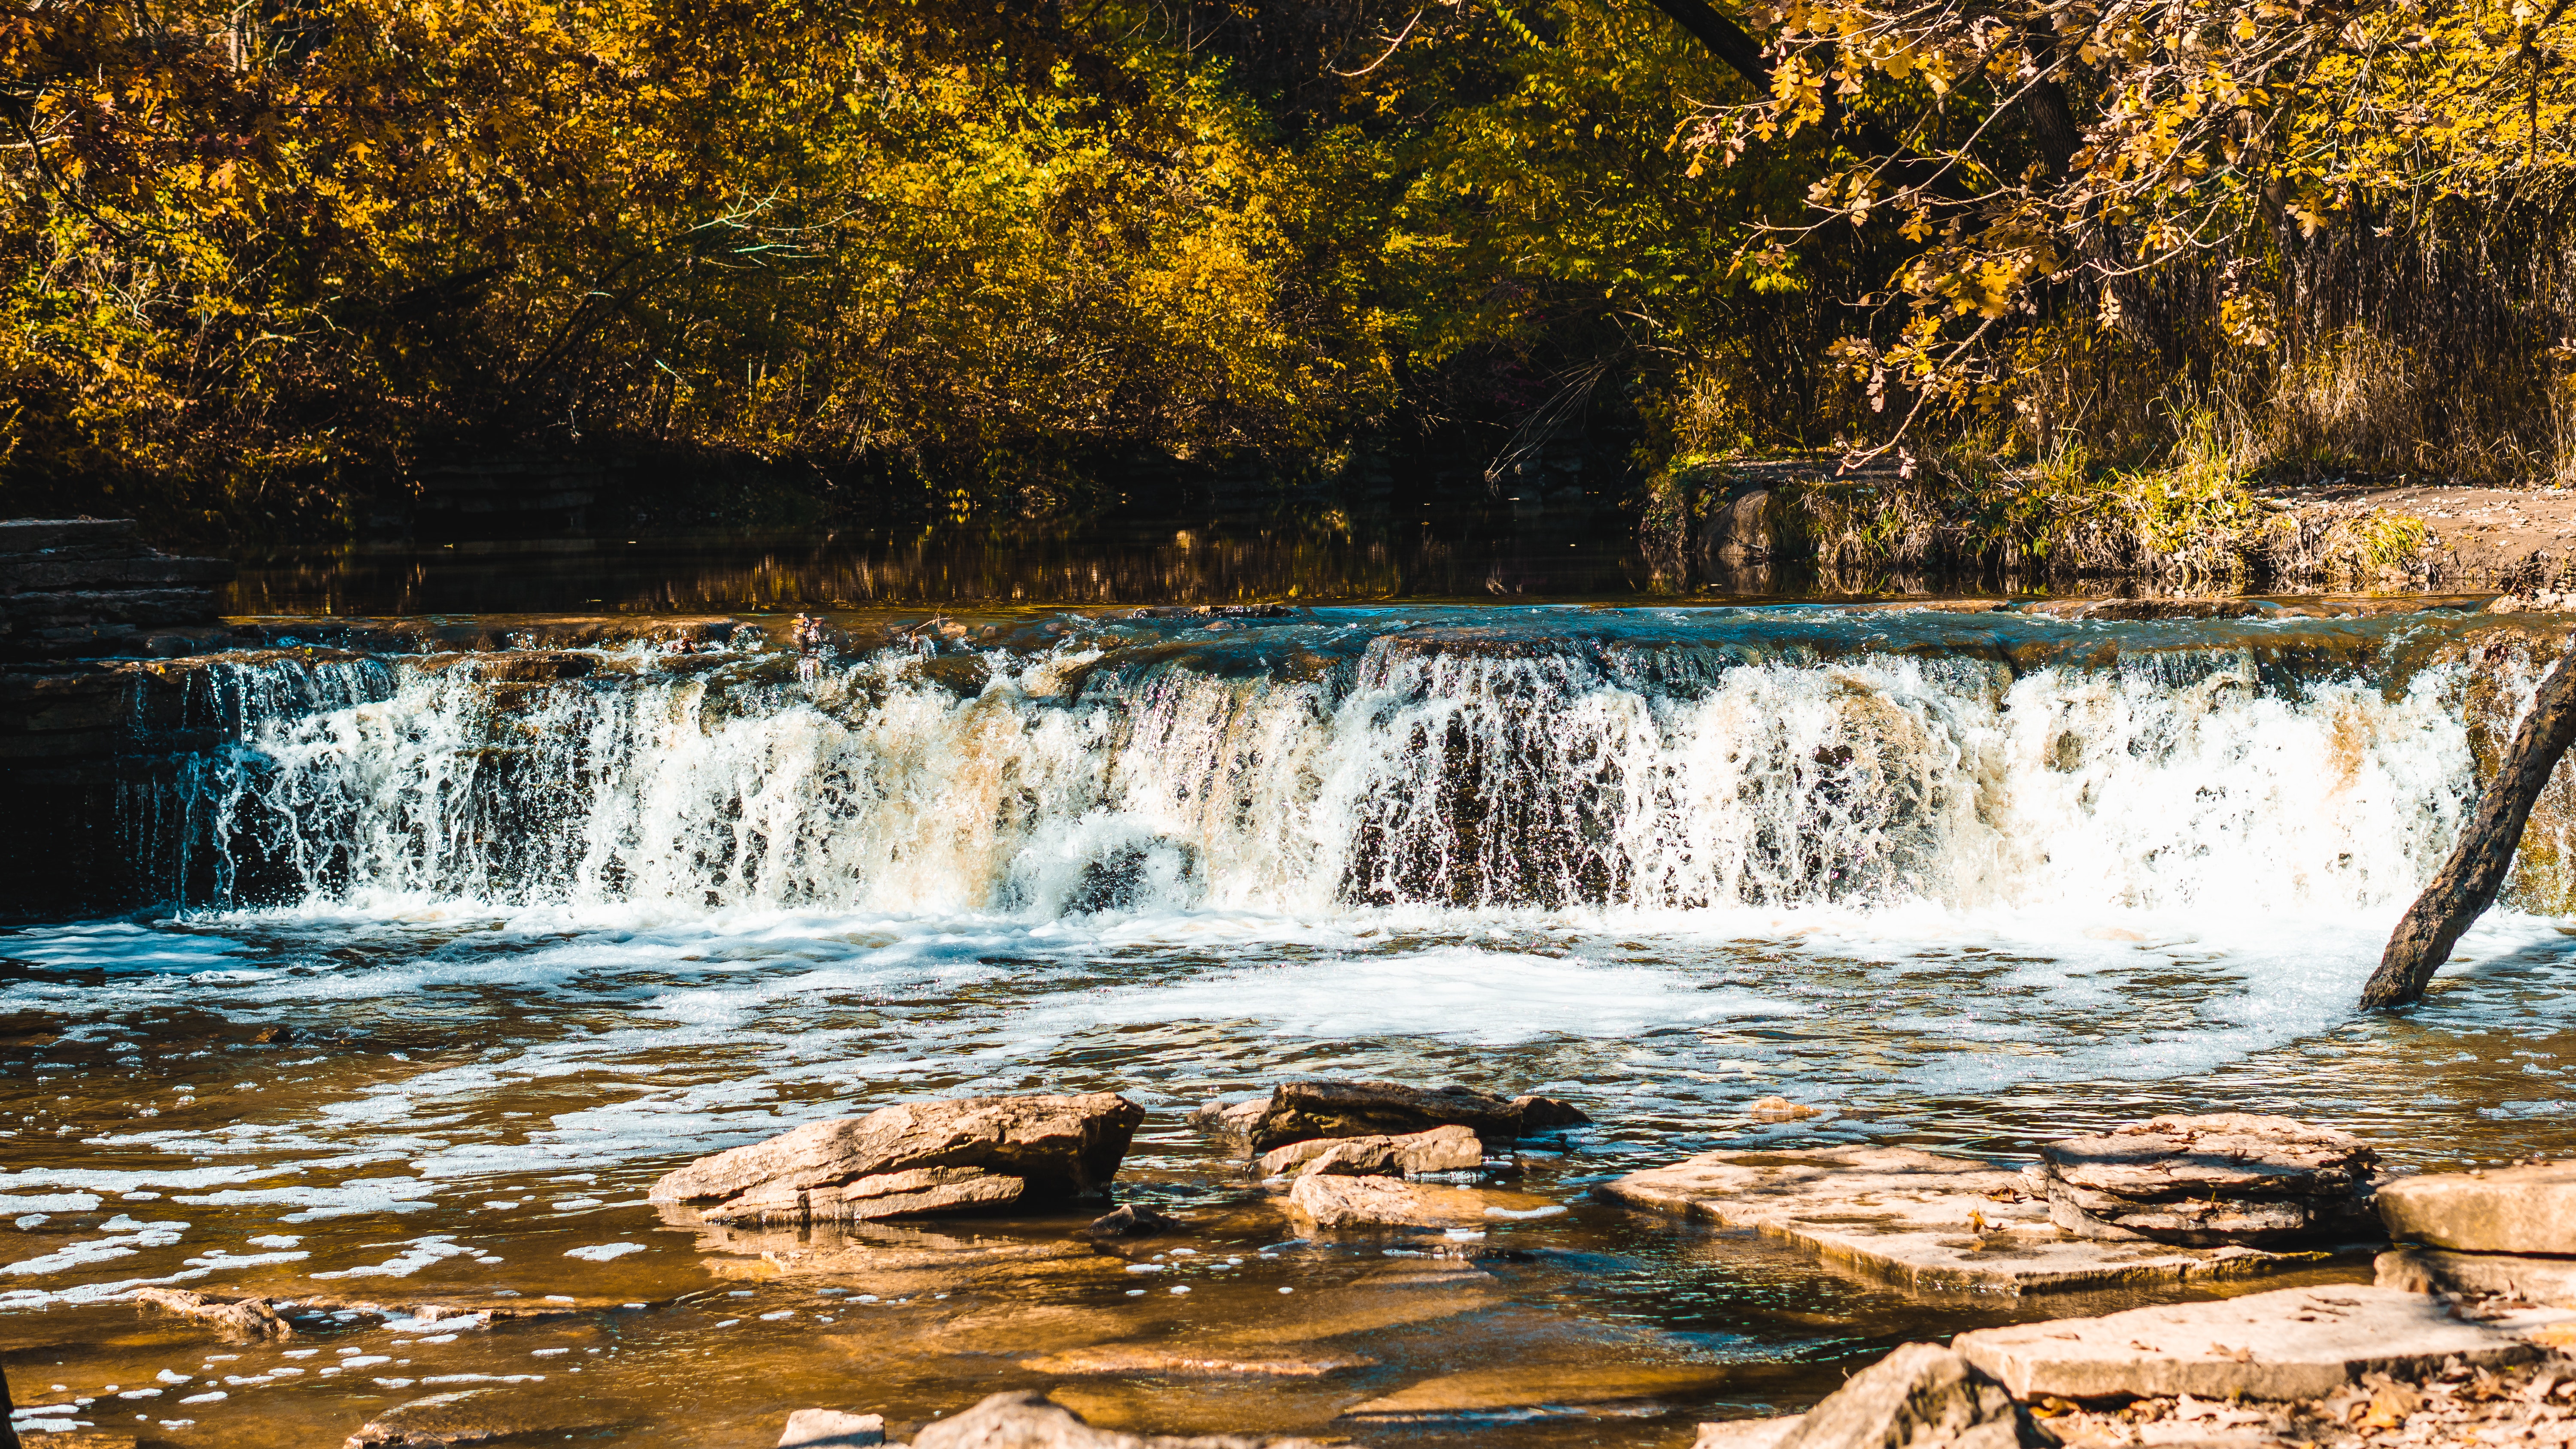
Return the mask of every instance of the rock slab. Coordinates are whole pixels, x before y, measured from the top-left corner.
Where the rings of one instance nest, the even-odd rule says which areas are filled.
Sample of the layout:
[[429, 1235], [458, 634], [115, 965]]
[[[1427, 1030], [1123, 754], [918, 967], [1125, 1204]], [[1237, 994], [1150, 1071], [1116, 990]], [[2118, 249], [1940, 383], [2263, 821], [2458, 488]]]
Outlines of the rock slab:
[[2490, 1253], [2462, 1253], [2437, 1249], [2407, 1248], [2381, 1253], [2375, 1261], [2376, 1286], [2408, 1292], [2500, 1296], [2554, 1307], [2576, 1307], [2576, 1259]]
[[790, 1415], [776, 1449], [867, 1449], [885, 1444], [884, 1419], [878, 1414], [859, 1414], [824, 1408], [811, 1408], [796, 1411]]
[[2286, 1289], [2214, 1302], [2158, 1306], [2089, 1319], [2068, 1319], [1969, 1332], [1954, 1339], [1955, 1352], [2021, 1400], [2045, 1395], [2075, 1400], [2190, 1395], [2198, 1398], [2319, 1399], [2372, 1372], [2418, 1378], [2454, 1355], [2466, 1364], [2496, 1366], [2537, 1358], [2541, 1350], [2508, 1332], [2458, 1319], [2441, 1298], [2373, 1286]]
[[1483, 1141], [1465, 1126], [1450, 1125], [1408, 1135], [1310, 1139], [1278, 1148], [1259, 1157], [1256, 1170], [1264, 1177], [1294, 1175], [1419, 1176], [1448, 1171], [1471, 1171], [1483, 1165]]
[[1779, 1152], [1720, 1150], [1626, 1176], [1595, 1191], [1607, 1201], [1705, 1219], [1784, 1240], [1834, 1262], [1914, 1289], [2018, 1293], [2135, 1286], [2256, 1273], [2313, 1261], [2242, 1248], [2207, 1250], [2071, 1237], [2050, 1220], [2048, 1205], [2021, 1172], [1987, 1162], [1891, 1147], [1851, 1146]]
[[941, 1099], [891, 1106], [860, 1117], [810, 1122], [777, 1137], [698, 1160], [659, 1179], [648, 1196], [655, 1203], [690, 1204], [717, 1221], [800, 1222], [917, 1216], [1097, 1195], [1113, 1177], [1144, 1114], [1138, 1105], [1118, 1095], [1102, 1094]]
[[2046, 1190], [2053, 1222], [2079, 1235], [2114, 1240], [2146, 1240], [2190, 1247], [2280, 1247], [2377, 1237], [2371, 1201], [2377, 1154], [2352, 1135], [2278, 1116], [2232, 1113], [2165, 1117], [2043, 1146], [2037, 1175]]
[[1301, 1233], [1370, 1226], [1440, 1228], [1484, 1225], [1486, 1201], [1479, 1193], [1462, 1189], [1418, 1186], [1386, 1178], [1310, 1175], [1297, 1177], [1285, 1201], [1292, 1221]]
[[2381, 1187], [2377, 1207], [2391, 1239], [2455, 1251], [2576, 1256], [2576, 1163], [2551, 1163], [2470, 1173], [2428, 1174], [2397, 1179]]
[[1977, 1372], [1963, 1355], [1933, 1343], [1905, 1344], [1852, 1377], [1776, 1441], [1779, 1449], [1929, 1449], [1935, 1445], [1972, 1449], [2017, 1449], [2021, 1441], [2020, 1412], [2005, 1389]]

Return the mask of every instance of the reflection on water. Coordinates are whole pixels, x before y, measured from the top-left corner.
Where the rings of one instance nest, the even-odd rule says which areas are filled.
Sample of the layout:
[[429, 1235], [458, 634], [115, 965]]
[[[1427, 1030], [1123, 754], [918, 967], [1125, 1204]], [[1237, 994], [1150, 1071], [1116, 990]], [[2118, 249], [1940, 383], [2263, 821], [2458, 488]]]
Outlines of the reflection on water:
[[1109, 604], [1234, 602], [1253, 599], [1623, 597], [1643, 591], [1650, 576], [1628, 526], [1616, 519], [1598, 525], [1588, 515], [1498, 523], [1426, 521], [1358, 529], [1181, 526], [1009, 531], [942, 529], [895, 535], [859, 533], [500, 542], [245, 557], [224, 609], [232, 614], [382, 614], [843, 609], [892, 604]]

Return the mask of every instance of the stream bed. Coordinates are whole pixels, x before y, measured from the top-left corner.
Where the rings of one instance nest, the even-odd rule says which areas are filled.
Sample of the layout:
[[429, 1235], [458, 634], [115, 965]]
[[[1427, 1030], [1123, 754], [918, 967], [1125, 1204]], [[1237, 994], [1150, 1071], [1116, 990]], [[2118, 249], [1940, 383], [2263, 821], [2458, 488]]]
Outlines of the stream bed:
[[[2514, 886], [2413, 1013], [2363, 1017], [2353, 1004], [2395, 919], [2447, 850], [2495, 734], [2509, 728], [2557, 640], [2465, 611], [2262, 607], [2228, 619], [2083, 620], [2020, 608], [1383, 606], [1233, 616], [1116, 610], [838, 616], [823, 648], [789, 648], [786, 622], [491, 657], [275, 649], [185, 660], [192, 701], [223, 728], [123, 822], [168, 889], [150, 911], [0, 929], [0, 1357], [35, 1443], [84, 1425], [189, 1446], [329, 1445], [395, 1405], [446, 1392], [544, 1439], [765, 1447], [792, 1408], [835, 1406], [914, 1425], [1004, 1388], [1044, 1388], [1097, 1422], [1148, 1432], [1300, 1433], [1377, 1444], [1686, 1445], [1702, 1419], [1801, 1406], [1895, 1342], [2144, 1299], [1925, 1297], [1867, 1281], [1765, 1240], [1632, 1213], [1589, 1197], [1601, 1180], [1713, 1147], [1882, 1142], [2028, 1161], [2039, 1142], [2165, 1111], [2274, 1111], [2357, 1132], [2404, 1169], [2568, 1151], [2576, 1048], [2556, 784]], [[1120, 1090], [1148, 1109], [1118, 1193], [1184, 1219], [1188, 1231], [1102, 1254], [1068, 1239], [1089, 1212], [745, 1235], [645, 1204], [659, 1173], [804, 1121], [933, 1094]], [[1475, 1235], [1295, 1242], [1266, 1187], [1184, 1114], [1290, 1076], [1365, 1077], [1567, 1097], [1595, 1119], [1496, 1179], [1528, 1203]], [[292, 1300], [295, 1337], [234, 1343], [130, 1300], [154, 1285]], [[1751, 1104], [1776, 1095], [1815, 1115], [1757, 1121]], [[2306, 1274], [2367, 1280], [2366, 1254]]]

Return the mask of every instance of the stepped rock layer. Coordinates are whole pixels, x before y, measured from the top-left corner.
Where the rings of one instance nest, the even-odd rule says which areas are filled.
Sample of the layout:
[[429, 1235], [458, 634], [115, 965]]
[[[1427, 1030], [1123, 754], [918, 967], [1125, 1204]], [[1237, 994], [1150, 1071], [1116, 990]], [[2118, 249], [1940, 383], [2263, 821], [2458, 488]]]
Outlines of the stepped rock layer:
[[2044, 1188], [2053, 1222], [2084, 1237], [2142, 1239], [2195, 1247], [2292, 1245], [2377, 1238], [2372, 1199], [2376, 1153], [2351, 1134], [2311, 1126], [2286, 1117], [2232, 1113], [2197, 1116], [2165, 1116], [2098, 1134], [2044, 1145], [2035, 1175]]
[[914, 1216], [1006, 1205], [1027, 1198], [1042, 1201], [1097, 1195], [1112, 1179], [1144, 1114], [1138, 1105], [1112, 1093], [1082, 1095], [960, 1098], [899, 1104], [859, 1117], [812, 1122], [765, 1141], [706, 1157], [662, 1177], [648, 1194], [652, 1202], [695, 1205], [709, 1217], [721, 1220], [798, 1221]]
[[2072, 1237], [2057, 1227], [2025, 1174], [1993, 1163], [1890, 1147], [1854, 1146], [1777, 1152], [1721, 1150], [1629, 1175], [1595, 1190], [1604, 1200], [1694, 1217], [1783, 1239], [1832, 1262], [1918, 1290], [2037, 1292], [2138, 1286], [2257, 1273], [2313, 1263], [2315, 1255], [2280, 1255], [2236, 1246], [2212, 1250]]

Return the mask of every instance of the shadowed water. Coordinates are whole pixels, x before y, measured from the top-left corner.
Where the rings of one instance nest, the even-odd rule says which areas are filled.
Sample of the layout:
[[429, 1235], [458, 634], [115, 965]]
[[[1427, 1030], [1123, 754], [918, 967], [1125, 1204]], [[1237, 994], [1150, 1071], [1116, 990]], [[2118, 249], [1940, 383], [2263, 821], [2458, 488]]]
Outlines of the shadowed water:
[[[2025, 1158], [2041, 1140], [2169, 1109], [2279, 1111], [2358, 1131], [2406, 1167], [2566, 1150], [2570, 944], [2537, 886], [2479, 926], [2420, 1011], [2364, 1018], [2351, 1005], [2394, 918], [2449, 846], [2486, 738], [2528, 699], [2534, 646], [2507, 627], [2457, 612], [2106, 624], [1959, 611], [1454, 609], [1386, 606], [1253, 619], [1026, 614], [949, 625], [846, 615], [842, 645], [808, 656], [743, 636], [721, 650], [600, 647], [577, 678], [497, 684], [435, 657], [212, 660], [191, 685], [228, 725], [145, 835], [180, 903], [135, 919], [26, 927], [0, 937], [1, 1164], [0, 1346], [22, 1401], [91, 1397], [78, 1419], [192, 1445], [328, 1443], [394, 1403], [471, 1389], [570, 1431], [662, 1444], [768, 1444], [788, 1409], [822, 1403], [917, 1421], [1026, 1385], [1129, 1428], [1342, 1433], [1371, 1443], [1687, 1444], [1696, 1418], [1808, 1401], [1889, 1342], [2067, 1309], [2066, 1302], [1911, 1298], [1754, 1240], [1631, 1215], [1586, 1197], [1606, 1177], [1716, 1145], [1898, 1142]], [[1191, 1232], [1108, 1255], [1065, 1245], [1083, 1215], [745, 1238], [666, 1219], [641, 1200], [659, 1172], [798, 1122], [927, 1094], [1119, 1089], [1149, 1109], [1120, 1192], [1185, 1216]], [[1568, 1096], [1597, 1120], [1496, 1182], [1529, 1206], [1471, 1238], [1293, 1245], [1272, 1198], [1181, 1114], [1291, 1074], [1376, 1077]], [[145, 1283], [254, 1290], [348, 1315], [284, 1345], [227, 1345], [121, 1301]], [[552, 1313], [477, 1326], [347, 1307], [514, 1301]], [[1177, 1353], [1324, 1368], [1287, 1378], [1136, 1365]], [[1770, 1094], [1824, 1109], [1790, 1124], [1747, 1115]]]

